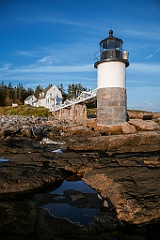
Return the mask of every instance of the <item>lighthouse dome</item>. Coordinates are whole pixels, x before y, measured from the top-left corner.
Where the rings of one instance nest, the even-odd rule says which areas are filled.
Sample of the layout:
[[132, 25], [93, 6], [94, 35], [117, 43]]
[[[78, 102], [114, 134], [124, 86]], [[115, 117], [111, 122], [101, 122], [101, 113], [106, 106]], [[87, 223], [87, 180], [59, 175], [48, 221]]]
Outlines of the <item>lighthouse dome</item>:
[[111, 29], [109, 32], [109, 36], [110, 37], [106, 38], [100, 42], [100, 48], [101, 56], [101, 60], [106, 59], [122, 59], [123, 49], [123, 41], [120, 39], [113, 36], [113, 32]]
[[109, 36], [101, 41], [100, 44], [100, 51], [95, 54], [95, 67], [97, 67], [97, 63], [98, 64], [105, 61], [121, 61], [125, 62], [126, 66], [126, 68], [129, 64], [128, 59], [128, 55], [124, 54], [126, 55], [124, 56], [123, 46], [123, 42], [122, 39], [114, 37], [113, 34], [113, 30], [109, 30]]

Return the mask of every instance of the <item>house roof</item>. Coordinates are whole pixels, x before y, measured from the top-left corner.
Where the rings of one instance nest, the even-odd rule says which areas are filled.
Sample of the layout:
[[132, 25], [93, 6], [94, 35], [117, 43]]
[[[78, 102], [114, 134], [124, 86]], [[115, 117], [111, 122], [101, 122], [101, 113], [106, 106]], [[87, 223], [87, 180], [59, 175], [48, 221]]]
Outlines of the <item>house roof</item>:
[[50, 88], [54, 87], [58, 89], [56, 85], [50, 84], [49, 85], [49, 86], [45, 88], [45, 89], [41, 92], [45, 94], [37, 99], [41, 99], [45, 98], [47, 93]]
[[50, 84], [48, 84], [50, 85], [43, 90], [43, 91], [45, 94], [46, 96], [47, 91], [54, 85]]
[[36, 97], [34, 95], [30, 95], [23, 101], [28, 101], [29, 100], [33, 97]]

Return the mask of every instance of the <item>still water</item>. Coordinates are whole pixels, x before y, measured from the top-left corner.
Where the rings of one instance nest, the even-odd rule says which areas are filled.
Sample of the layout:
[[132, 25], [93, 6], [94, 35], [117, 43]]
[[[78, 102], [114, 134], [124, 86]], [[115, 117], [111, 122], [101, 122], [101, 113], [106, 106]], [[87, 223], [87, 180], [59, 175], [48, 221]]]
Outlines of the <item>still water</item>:
[[94, 192], [95, 194], [95, 191], [85, 183], [85, 182], [81, 180], [77, 181], [72, 181], [72, 182], [65, 180], [64, 180], [61, 186], [54, 190], [55, 191], [53, 191], [49, 193], [56, 194], [63, 194], [65, 190], [73, 189], [75, 190], [84, 192], [88, 193], [92, 193]]
[[4, 163], [7, 163], [11, 160], [3, 158], [2, 158], [0, 158], [0, 167], [5, 167], [7, 165]]
[[[91, 222], [95, 222], [93, 220], [93, 216], [101, 210], [98, 208], [79, 207], [70, 205], [69, 203], [65, 203], [61, 202], [62, 203], [58, 203], [52, 202], [54, 203], [49, 203], [43, 206], [46, 209], [54, 216], [60, 218], [65, 218], [75, 223], [77, 223], [85, 225]], [[81, 181], [76, 181], [70, 182], [66, 180], [64, 180], [64, 181], [60, 187], [59, 187], [55, 190], [49, 193], [54, 194], [58, 194], [59, 196], [59, 198], [65, 198], [64, 194], [64, 190], [65, 191], [72, 189], [77, 190], [75, 191], [80, 191], [84, 193], [95, 193], [95, 191], [87, 185], [84, 181], [80, 180]], [[97, 193], [97, 197], [98, 199], [98, 195]]]
[[0, 158], [0, 163], [4, 163], [9, 162], [9, 160], [4, 158]]

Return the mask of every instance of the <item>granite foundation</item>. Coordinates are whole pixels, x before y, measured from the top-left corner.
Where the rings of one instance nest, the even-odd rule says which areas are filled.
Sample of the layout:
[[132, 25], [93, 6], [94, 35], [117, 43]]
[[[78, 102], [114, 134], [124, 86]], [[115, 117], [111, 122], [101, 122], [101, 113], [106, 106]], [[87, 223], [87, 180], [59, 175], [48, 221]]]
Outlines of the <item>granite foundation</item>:
[[108, 88], [102, 88], [98, 89], [97, 96], [97, 124], [101, 126], [113, 125], [117, 126], [122, 125], [122, 123], [127, 121], [126, 99], [126, 89], [122, 88], [112, 87]]

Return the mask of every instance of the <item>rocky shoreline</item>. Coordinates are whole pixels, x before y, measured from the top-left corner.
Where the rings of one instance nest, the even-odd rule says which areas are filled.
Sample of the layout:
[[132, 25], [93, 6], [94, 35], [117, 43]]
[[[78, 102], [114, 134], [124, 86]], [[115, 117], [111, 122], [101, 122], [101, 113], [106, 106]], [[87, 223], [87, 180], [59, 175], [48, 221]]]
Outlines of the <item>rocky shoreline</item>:
[[[120, 127], [99, 127], [96, 123], [96, 119], [88, 119], [81, 122], [69, 122], [61, 121], [51, 118], [50, 119], [29, 117], [28, 118], [17, 116], [4, 116], [1, 119], [0, 140], [1, 144], [0, 153], [0, 199], [0, 231], [1, 239], [28, 239], [54, 239], [58, 240], [67, 239], [85, 239], [89, 240], [118, 239], [143, 240], [147, 239], [158, 240], [160, 237], [159, 233], [160, 219], [160, 184], [159, 180], [160, 172], [160, 114], [157, 113], [152, 120], [145, 120], [141, 117], [132, 118]], [[50, 189], [54, 189], [61, 185], [66, 178], [71, 178], [74, 175], [78, 176], [99, 194], [102, 201], [101, 212], [94, 217], [96, 224], [91, 223], [83, 226], [71, 222], [66, 219], [60, 219], [50, 215], [48, 211], [41, 208], [42, 203], [53, 201], [53, 196], [49, 195]], [[89, 195], [85, 195], [71, 191], [68, 196], [69, 200], [75, 198], [81, 206], [85, 198], [89, 205]], [[107, 207], [103, 208], [104, 202]]]

